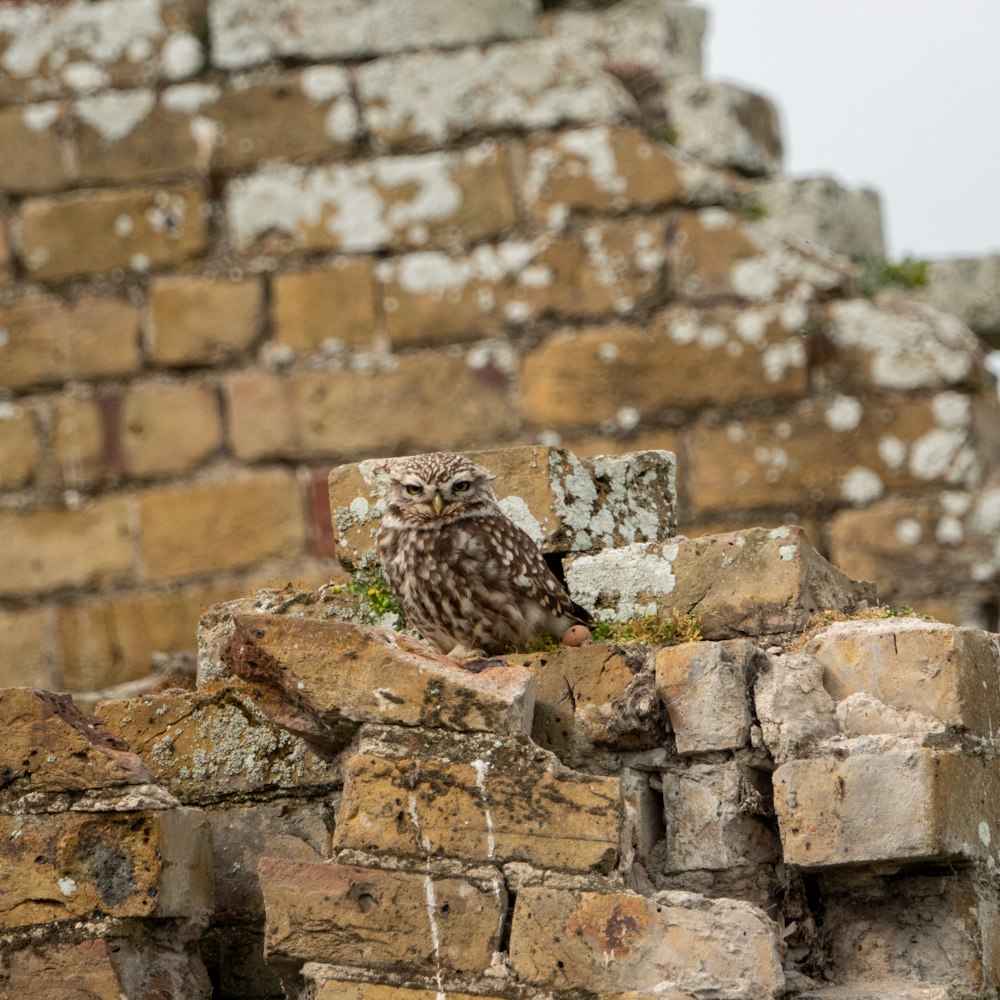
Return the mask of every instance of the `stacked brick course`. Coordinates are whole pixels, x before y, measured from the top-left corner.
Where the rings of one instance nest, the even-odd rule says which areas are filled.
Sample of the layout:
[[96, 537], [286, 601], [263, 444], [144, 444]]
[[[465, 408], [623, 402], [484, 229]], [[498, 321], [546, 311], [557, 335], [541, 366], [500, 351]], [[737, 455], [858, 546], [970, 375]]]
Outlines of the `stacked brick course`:
[[144, 677], [152, 654], [187, 651], [199, 609], [267, 582], [317, 584], [335, 574], [323, 482], [330, 466], [372, 455], [520, 442], [565, 443], [584, 453], [673, 448], [685, 472], [677, 503], [687, 533], [801, 522], [817, 548], [853, 574], [878, 580], [885, 598], [917, 605], [952, 621], [995, 624], [998, 568], [997, 404], [975, 339], [962, 324], [924, 304], [858, 298], [854, 265], [828, 251], [876, 253], [882, 241], [873, 196], [780, 177], [781, 140], [773, 107], [762, 97], [699, 76], [705, 13], [690, 3], [644, 0], [541, 10], [532, 0], [479, 2], [239, 3], [222, 0], [62, 0], [8, 5], [0, 13], [0, 244], [0, 679], [82, 692]]

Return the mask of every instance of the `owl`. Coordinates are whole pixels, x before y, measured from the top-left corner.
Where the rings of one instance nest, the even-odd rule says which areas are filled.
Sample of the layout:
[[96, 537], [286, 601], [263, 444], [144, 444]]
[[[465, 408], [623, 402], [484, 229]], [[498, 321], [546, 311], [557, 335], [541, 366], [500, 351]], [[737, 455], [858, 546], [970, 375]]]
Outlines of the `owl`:
[[545, 631], [558, 636], [577, 619], [572, 602], [560, 581], [552, 574], [534, 540], [503, 513], [497, 503], [488, 470], [457, 454], [438, 452], [398, 459], [390, 465], [387, 505], [375, 538], [379, 561], [415, 628], [441, 651], [454, 658], [497, 655], [521, 647]]

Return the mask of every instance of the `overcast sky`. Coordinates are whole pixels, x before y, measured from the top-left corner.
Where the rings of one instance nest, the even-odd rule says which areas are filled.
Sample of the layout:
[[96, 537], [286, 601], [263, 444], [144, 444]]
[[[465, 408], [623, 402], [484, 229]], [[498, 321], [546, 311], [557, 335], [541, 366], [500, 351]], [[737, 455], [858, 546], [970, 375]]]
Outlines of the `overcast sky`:
[[830, 174], [850, 186], [873, 186], [881, 195], [888, 250], [891, 256], [946, 257], [1000, 253], [1000, 0], [695, 0], [709, 9], [705, 73], [764, 93], [777, 102], [783, 126], [787, 172], [794, 175]]

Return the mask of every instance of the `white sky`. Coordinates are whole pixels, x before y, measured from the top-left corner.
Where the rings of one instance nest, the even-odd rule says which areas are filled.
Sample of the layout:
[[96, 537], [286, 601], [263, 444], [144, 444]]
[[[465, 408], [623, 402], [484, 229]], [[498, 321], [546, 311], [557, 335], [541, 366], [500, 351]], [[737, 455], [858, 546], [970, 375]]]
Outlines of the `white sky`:
[[782, 120], [786, 172], [798, 176], [826, 172], [849, 186], [871, 186], [880, 193], [889, 256], [947, 257], [1000, 253], [1000, 0], [695, 0], [710, 10], [704, 74], [762, 92], [776, 102]]

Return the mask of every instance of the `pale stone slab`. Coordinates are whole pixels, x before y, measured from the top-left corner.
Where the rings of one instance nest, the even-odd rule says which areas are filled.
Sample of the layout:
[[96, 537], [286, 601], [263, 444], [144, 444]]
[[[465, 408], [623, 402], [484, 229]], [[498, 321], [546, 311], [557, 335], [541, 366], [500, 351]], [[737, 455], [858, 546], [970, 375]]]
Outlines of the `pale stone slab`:
[[928, 285], [926, 291], [927, 298], [940, 309], [957, 316], [994, 348], [1000, 347], [1000, 254], [970, 259], [937, 260], [928, 262]]
[[747, 903], [731, 900], [712, 900], [687, 892], [662, 892], [650, 898], [627, 892], [598, 892], [535, 886], [520, 889], [515, 907], [510, 944], [511, 963], [519, 979], [531, 984], [560, 989], [583, 988], [605, 994], [652, 988], [666, 980], [676, 989], [696, 995], [720, 995], [735, 1000], [762, 1000], [784, 994], [784, 978], [779, 957], [777, 929], [761, 910]]

